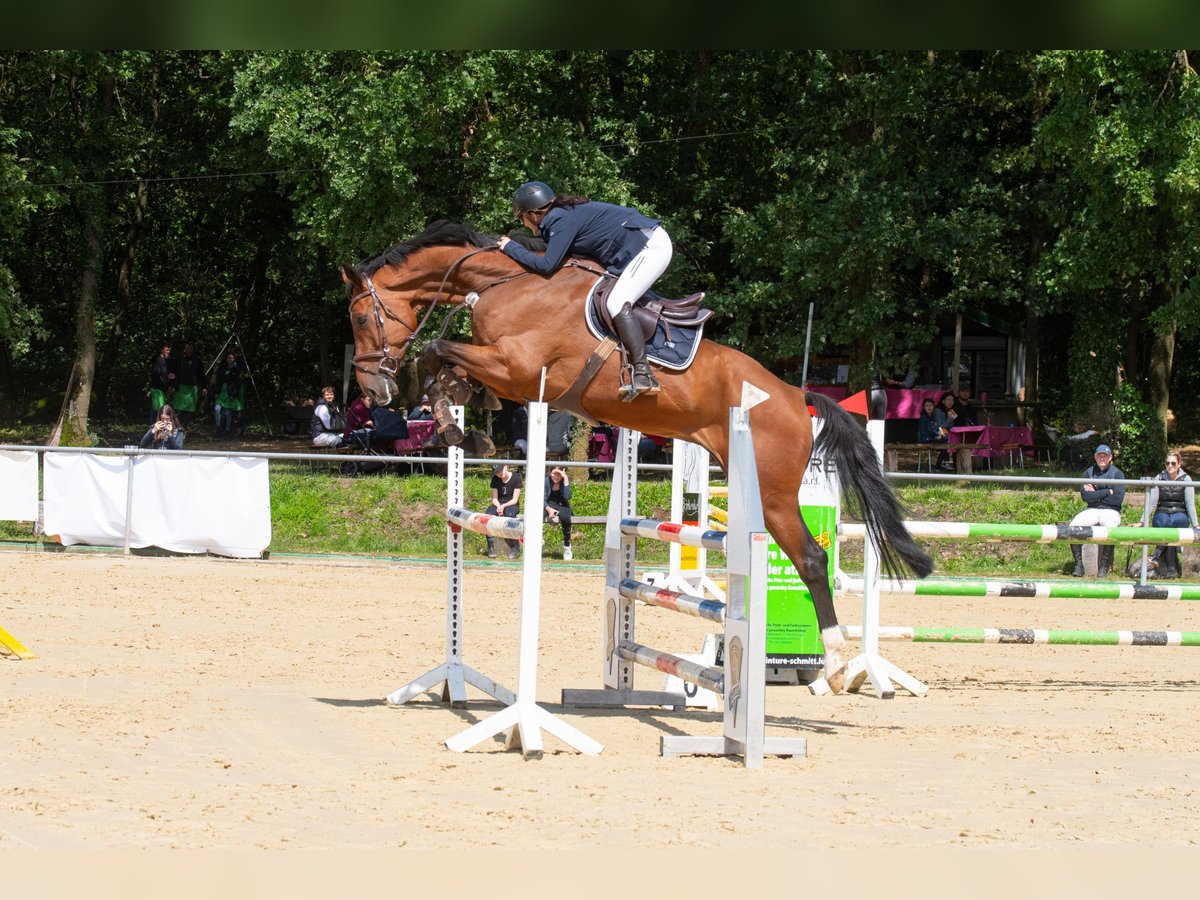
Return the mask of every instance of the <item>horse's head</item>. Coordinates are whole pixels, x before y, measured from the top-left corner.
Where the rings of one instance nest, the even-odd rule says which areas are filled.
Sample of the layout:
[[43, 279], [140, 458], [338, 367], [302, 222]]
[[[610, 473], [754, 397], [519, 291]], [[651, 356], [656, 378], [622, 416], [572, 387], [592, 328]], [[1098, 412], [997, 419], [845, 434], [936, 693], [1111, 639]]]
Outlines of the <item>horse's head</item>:
[[389, 291], [386, 303], [372, 277], [355, 265], [342, 265], [341, 272], [349, 297], [349, 311], [355, 346], [353, 364], [359, 386], [364, 393], [370, 395], [379, 406], [388, 406], [397, 392], [397, 374], [408, 348], [418, 329], [418, 311], [414, 303], [404, 301], [402, 295]]

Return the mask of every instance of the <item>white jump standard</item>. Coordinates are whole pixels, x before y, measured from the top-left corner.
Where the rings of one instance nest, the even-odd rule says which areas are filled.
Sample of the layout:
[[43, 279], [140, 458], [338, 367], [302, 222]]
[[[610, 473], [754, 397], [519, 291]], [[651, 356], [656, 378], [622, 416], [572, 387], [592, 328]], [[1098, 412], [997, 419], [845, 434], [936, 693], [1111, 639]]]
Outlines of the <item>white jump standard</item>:
[[[723, 697], [723, 734], [719, 736], [661, 736], [661, 755], [741, 755], [746, 768], [761, 768], [764, 755], [805, 756], [808, 748], [805, 738], [766, 738], [765, 733], [766, 595], [769, 536], [763, 521], [758, 481], [747, 411], [741, 407], [730, 409], [729, 500], [729, 531], [723, 532], [636, 517], [637, 433], [622, 429], [618, 443], [618, 465], [614, 476], [606, 533], [606, 577], [603, 626], [604, 630], [603, 690], [563, 690], [563, 705], [584, 706], [683, 705], [681, 695], [633, 689], [634, 665], [648, 666], [718, 693]], [[639, 537], [726, 552], [728, 568], [726, 604], [648, 585], [635, 579], [636, 543]], [[634, 637], [634, 604], [639, 598], [652, 605], [724, 623], [724, 668], [703, 666], [637, 643]]]
[[[464, 685], [469, 684], [507, 706], [515, 702], [516, 696], [512, 691], [477, 671], [462, 661], [463, 621], [463, 577], [465, 544], [461, 528], [447, 526], [446, 660], [435, 668], [389, 694], [386, 699], [389, 704], [398, 706], [441, 685], [443, 702], [448, 702], [452, 708], [465, 707], [467, 699]], [[448, 448], [447, 475], [447, 504], [451, 514], [464, 503], [464, 454], [460, 447], [452, 446]], [[452, 407], [459, 428], [463, 426], [463, 407]]]

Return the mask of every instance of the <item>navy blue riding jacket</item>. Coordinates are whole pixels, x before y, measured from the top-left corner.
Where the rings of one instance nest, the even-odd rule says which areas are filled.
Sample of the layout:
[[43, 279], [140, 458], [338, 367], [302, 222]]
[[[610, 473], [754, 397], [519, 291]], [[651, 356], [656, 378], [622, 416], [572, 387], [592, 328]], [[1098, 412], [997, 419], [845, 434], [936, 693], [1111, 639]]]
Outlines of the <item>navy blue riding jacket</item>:
[[591, 201], [572, 207], [554, 207], [547, 212], [540, 226], [542, 237], [548, 242], [545, 255], [538, 255], [510, 240], [503, 249], [505, 253], [532, 271], [545, 275], [553, 273], [570, 253], [593, 257], [615, 275], [619, 275], [629, 263], [645, 246], [648, 239], [641, 229], [651, 229], [659, 225], [659, 221], [645, 216], [633, 209], [597, 201]]

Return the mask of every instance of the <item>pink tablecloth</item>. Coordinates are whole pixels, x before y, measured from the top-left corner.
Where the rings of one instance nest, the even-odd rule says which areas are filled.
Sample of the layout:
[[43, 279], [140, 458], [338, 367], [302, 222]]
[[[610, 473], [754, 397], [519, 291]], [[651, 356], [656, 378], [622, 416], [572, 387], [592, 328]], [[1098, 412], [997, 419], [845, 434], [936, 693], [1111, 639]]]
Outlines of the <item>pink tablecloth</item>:
[[[887, 404], [886, 419], [919, 419], [923, 400], [932, 399], [936, 404], [944, 392], [940, 390], [886, 388]], [[840, 401], [846, 397], [847, 391], [845, 387], [835, 386], [811, 386], [806, 389], [810, 392], [819, 393]]]
[[394, 442], [394, 450], [397, 455], [409, 455], [413, 451], [418, 450], [433, 436], [436, 424], [433, 420], [409, 420], [408, 425], [409, 437], [405, 439], [399, 439]]
[[973, 457], [997, 458], [1006, 455], [1007, 451], [1002, 451], [1001, 447], [1006, 444], [1018, 444], [1025, 448], [1032, 448], [1032, 432], [1028, 427], [1022, 426], [975, 426], [955, 427], [950, 430], [949, 445], [977, 442], [981, 445], [971, 453]]

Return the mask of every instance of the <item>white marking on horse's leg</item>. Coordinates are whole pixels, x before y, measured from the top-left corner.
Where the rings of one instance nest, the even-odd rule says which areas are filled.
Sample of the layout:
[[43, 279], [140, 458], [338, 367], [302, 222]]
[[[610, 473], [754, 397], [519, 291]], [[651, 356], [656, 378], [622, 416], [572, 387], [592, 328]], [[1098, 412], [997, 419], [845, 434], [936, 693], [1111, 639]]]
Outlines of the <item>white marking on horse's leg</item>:
[[825, 679], [832, 693], [836, 694], [842, 692], [845, 682], [847, 666], [842, 657], [841, 651], [846, 642], [839, 628], [835, 626], [822, 630], [821, 637], [825, 649], [824, 662], [824, 673]]

